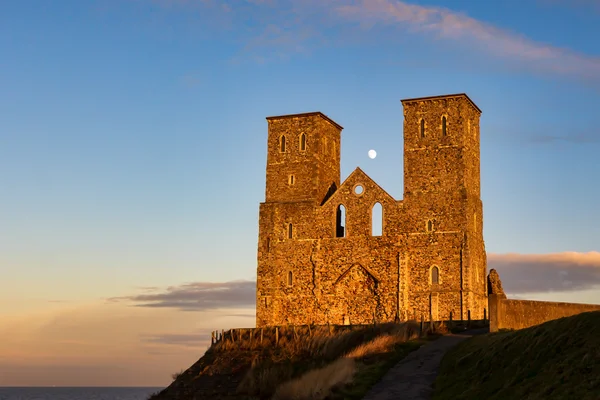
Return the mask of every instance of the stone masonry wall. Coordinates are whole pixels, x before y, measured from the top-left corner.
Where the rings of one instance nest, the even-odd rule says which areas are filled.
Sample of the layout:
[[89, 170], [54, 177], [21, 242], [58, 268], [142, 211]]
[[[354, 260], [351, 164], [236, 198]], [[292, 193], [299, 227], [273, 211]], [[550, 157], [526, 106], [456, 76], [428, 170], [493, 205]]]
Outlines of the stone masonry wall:
[[[341, 127], [319, 112], [269, 118], [266, 201], [260, 205], [257, 280], [257, 326], [316, 323], [352, 324], [412, 319], [448, 319], [451, 312], [453, 319], [482, 318], [487, 304], [485, 249], [482, 234], [482, 208], [479, 196], [479, 111], [464, 94], [440, 98], [404, 100], [405, 200], [396, 201], [359, 168], [340, 185], [340, 157]], [[372, 236], [373, 206], [379, 202], [383, 211], [381, 236]], [[344, 234], [339, 238], [338, 209], [342, 205], [345, 209]], [[420, 119], [426, 122], [425, 137], [421, 137]], [[438, 282], [432, 281], [434, 267], [440, 273]], [[446, 135], [442, 135], [442, 116], [446, 117]], [[281, 136], [286, 136], [285, 152], [281, 151]]]
[[492, 294], [489, 296], [490, 320], [490, 332], [496, 332], [502, 329], [521, 329], [540, 324], [551, 320], [574, 315], [584, 312], [600, 310], [600, 305], [570, 303], [507, 299], [500, 295]]

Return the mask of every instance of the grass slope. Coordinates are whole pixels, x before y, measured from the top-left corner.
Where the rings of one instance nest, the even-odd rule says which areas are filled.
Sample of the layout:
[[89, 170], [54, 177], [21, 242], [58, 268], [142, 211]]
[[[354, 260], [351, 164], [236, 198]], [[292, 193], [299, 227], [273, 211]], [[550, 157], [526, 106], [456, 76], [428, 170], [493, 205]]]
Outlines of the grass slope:
[[600, 310], [547, 322], [540, 325], [517, 331], [497, 333], [473, 337], [450, 350], [443, 358], [435, 385], [434, 400], [486, 399], [553, 400], [563, 399], [592, 400], [600, 400]]
[[[418, 327], [414, 324], [382, 324], [375, 326], [358, 326], [330, 332], [327, 327], [314, 327], [310, 330], [301, 328], [281, 330], [279, 338], [279, 345], [275, 345], [274, 338], [266, 335], [262, 343], [255, 338], [251, 341], [249, 336], [235, 342], [223, 341], [210, 348], [201, 359], [188, 369], [174, 376], [174, 382], [168, 387], [150, 398], [154, 400], [173, 399], [316, 399], [361, 399], [369, 388], [395, 363], [423, 344], [425, 339], [418, 339]], [[436, 337], [430, 334], [429, 339]]]

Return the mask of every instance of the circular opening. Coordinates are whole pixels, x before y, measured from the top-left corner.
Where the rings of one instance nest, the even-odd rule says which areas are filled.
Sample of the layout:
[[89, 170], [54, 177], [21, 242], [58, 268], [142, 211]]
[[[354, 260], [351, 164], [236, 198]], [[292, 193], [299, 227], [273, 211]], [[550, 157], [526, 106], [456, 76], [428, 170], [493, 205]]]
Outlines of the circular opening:
[[354, 192], [356, 195], [360, 195], [363, 194], [364, 190], [363, 186], [361, 185], [356, 185], [354, 188]]

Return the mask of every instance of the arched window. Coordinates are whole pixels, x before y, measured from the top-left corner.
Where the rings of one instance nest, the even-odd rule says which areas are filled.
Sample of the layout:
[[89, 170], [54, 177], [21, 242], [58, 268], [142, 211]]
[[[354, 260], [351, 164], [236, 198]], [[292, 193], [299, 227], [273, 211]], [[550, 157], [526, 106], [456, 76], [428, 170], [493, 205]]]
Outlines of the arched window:
[[426, 228], [428, 232], [432, 232], [433, 230], [433, 221], [428, 219]]
[[295, 184], [295, 177], [292, 173], [291, 175], [289, 175], [288, 179], [288, 183], [290, 186]]
[[288, 286], [292, 286], [293, 284], [293, 272], [291, 271], [288, 272], [287, 280], [287, 284]]
[[371, 212], [371, 231], [372, 236], [381, 236], [383, 229], [383, 209], [381, 204], [378, 202], [373, 205]]
[[301, 151], [305, 151], [306, 149], [306, 136], [303, 132], [300, 137], [300, 149]]
[[439, 270], [437, 266], [434, 266], [431, 270], [431, 283], [434, 284], [439, 284]]
[[288, 238], [291, 239], [292, 239], [293, 235], [293, 227], [292, 223], [289, 223], [288, 226]]
[[425, 136], [425, 123], [424, 119], [421, 119], [420, 122], [420, 134], [421, 138], [424, 138]]
[[445, 136], [446, 136], [447, 132], [447, 120], [446, 116], [442, 116], [442, 135]]
[[285, 135], [282, 135], [280, 139], [280, 152], [282, 152], [282, 153], [286, 151], [286, 139]]
[[336, 211], [336, 226], [335, 237], [341, 238], [345, 237], [345, 229], [346, 211], [344, 206], [340, 204], [337, 208]]

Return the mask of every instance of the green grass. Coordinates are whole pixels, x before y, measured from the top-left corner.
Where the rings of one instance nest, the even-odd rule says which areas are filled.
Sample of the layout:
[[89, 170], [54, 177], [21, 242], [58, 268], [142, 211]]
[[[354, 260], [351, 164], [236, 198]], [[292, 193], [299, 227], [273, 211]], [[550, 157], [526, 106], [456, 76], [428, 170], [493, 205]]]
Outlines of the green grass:
[[560, 400], [564, 399], [591, 400], [600, 400], [600, 312], [589, 312], [570, 317], [552, 321], [526, 329], [509, 332], [502, 332], [474, 337], [465, 341], [449, 351], [442, 360], [440, 371], [435, 383], [434, 400], [451, 400], [484, 399], [493, 400], [508, 399], [531, 400]]

